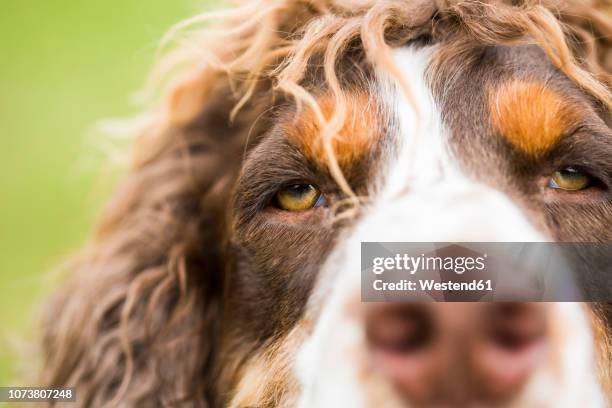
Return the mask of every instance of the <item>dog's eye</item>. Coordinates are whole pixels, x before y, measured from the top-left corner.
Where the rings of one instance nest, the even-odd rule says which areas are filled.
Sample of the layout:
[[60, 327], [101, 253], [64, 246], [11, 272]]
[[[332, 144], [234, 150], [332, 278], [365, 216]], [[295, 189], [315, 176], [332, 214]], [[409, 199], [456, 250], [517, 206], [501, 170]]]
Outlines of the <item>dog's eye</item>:
[[554, 172], [548, 183], [548, 187], [555, 189], [558, 189], [570, 191], [576, 191], [583, 190], [590, 187], [595, 183], [595, 179], [587, 173], [572, 167], [567, 167]]
[[274, 204], [280, 209], [288, 211], [301, 211], [320, 206], [324, 204], [324, 199], [319, 189], [315, 186], [311, 184], [295, 184], [283, 188], [277, 192], [274, 198]]

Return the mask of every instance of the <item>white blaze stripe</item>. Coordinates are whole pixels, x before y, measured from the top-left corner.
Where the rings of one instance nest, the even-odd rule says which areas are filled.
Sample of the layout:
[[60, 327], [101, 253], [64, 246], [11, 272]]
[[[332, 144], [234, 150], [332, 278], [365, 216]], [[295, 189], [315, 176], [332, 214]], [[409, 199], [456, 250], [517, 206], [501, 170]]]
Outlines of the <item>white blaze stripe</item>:
[[380, 196], [380, 200], [386, 200], [404, 193], [407, 186], [414, 188], [421, 184], [438, 177], [442, 171], [449, 170], [441, 167], [449, 164], [443, 136], [443, 129], [440, 114], [426, 81], [426, 73], [434, 48], [405, 48], [395, 51], [394, 55], [396, 64], [402, 72], [404, 80], [409, 87], [412, 99], [416, 105], [416, 111], [398, 84], [383, 73], [379, 74], [381, 78], [383, 93], [383, 103], [387, 104], [396, 120], [397, 125], [396, 134], [398, 149], [398, 156], [390, 173], [385, 176], [385, 188]]
[[441, 116], [426, 80], [427, 70], [435, 47], [413, 48], [397, 49], [394, 54], [396, 63], [410, 89], [420, 114], [418, 120], [415, 112], [397, 82], [380, 73], [381, 99], [394, 118], [395, 128], [396, 151], [387, 158], [389, 162], [379, 178], [381, 182], [373, 204], [357, 227], [354, 235], [365, 241], [485, 241], [541, 241], [545, 238], [534, 229], [518, 207], [503, 194], [468, 178], [459, 170], [447, 147]]
[[[431, 242], [491, 241], [510, 242], [544, 241], [545, 237], [532, 226], [518, 207], [504, 194], [468, 179], [455, 166], [446, 146], [441, 118], [426, 81], [426, 71], [432, 55], [432, 49], [403, 48], [395, 51], [395, 58], [417, 102], [420, 115], [420, 126], [415, 130], [416, 115], [396, 82], [381, 75], [380, 86], [381, 98], [393, 119], [396, 143], [382, 169], [373, 203], [364, 209], [363, 219], [341, 239], [324, 266], [308, 307], [308, 318], [316, 322], [313, 332], [299, 351], [296, 372], [302, 386], [299, 408], [350, 406], [365, 407], [384, 402], [385, 406], [402, 406], [399, 399], [384, 380], [368, 370], [363, 318], [360, 305], [360, 242], [365, 241], [398, 241]], [[569, 359], [559, 365], [565, 372], [561, 384], [548, 365], [541, 368], [537, 383], [526, 389], [526, 393], [516, 400], [527, 406], [533, 401], [542, 402], [545, 407], [562, 395], [570, 401], [586, 401], [593, 406], [603, 406], [602, 392], [594, 379], [593, 340], [583, 308], [578, 304], [553, 305], [556, 323], [563, 325], [580, 327], [580, 333], [564, 330], [567, 337], [561, 340], [569, 355], [556, 357]], [[570, 384], [565, 380], [577, 378], [579, 372], [590, 385]], [[554, 396], [544, 384], [567, 387]]]

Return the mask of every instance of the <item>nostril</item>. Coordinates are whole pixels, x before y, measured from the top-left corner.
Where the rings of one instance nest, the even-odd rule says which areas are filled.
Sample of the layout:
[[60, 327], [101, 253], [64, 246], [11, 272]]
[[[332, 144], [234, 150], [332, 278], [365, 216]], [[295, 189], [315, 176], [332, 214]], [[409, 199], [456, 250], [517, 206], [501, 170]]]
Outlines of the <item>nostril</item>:
[[423, 304], [386, 304], [384, 305], [377, 305], [369, 309], [366, 319], [366, 333], [368, 340], [372, 347], [388, 353], [399, 354], [409, 354], [425, 348], [432, 340], [434, 334], [431, 315]]
[[491, 404], [505, 402], [515, 398], [537, 368], [546, 354], [547, 321], [544, 307], [540, 304], [530, 303], [497, 303], [487, 306], [482, 334], [484, 342], [475, 341], [470, 353], [474, 378], [474, 383], [479, 385], [474, 390], [480, 401], [486, 401]]
[[529, 348], [544, 338], [546, 331], [546, 323], [543, 308], [536, 304], [524, 303], [499, 303], [493, 305], [490, 311], [490, 338], [494, 345], [508, 352], [520, 352]]
[[429, 401], [436, 395], [438, 382], [436, 378], [438, 374], [436, 352], [440, 334], [438, 325], [438, 320], [434, 320], [434, 311], [431, 306], [424, 303], [380, 303], [368, 305], [365, 318], [365, 327], [369, 350], [369, 360], [372, 368], [376, 372], [399, 392], [399, 396], [414, 404]]

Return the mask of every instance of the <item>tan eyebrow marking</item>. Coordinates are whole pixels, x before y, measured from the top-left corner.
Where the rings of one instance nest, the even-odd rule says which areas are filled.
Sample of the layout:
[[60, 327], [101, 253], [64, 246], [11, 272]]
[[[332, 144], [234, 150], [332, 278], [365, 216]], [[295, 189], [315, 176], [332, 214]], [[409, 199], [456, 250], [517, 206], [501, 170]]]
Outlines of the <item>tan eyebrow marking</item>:
[[514, 147], [531, 156], [540, 156], [550, 150], [572, 126], [578, 122], [580, 117], [580, 109], [561, 94], [547, 87], [545, 83], [516, 80], [512, 80], [495, 89], [489, 96], [489, 108], [493, 127], [507, 139]]
[[[365, 92], [349, 92], [346, 94], [347, 110], [345, 122], [338, 135], [333, 138], [332, 145], [336, 160], [341, 167], [346, 167], [370, 151], [374, 143], [380, 136], [379, 124], [374, 103]], [[308, 108], [294, 121], [289, 121], [285, 126], [285, 134], [297, 144], [306, 156], [319, 163], [327, 163], [327, 159], [320, 126], [314, 113]], [[327, 119], [332, 116], [335, 106], [335, 99], [331, 96], [322, 96], [317, 101], [323, 114]]]

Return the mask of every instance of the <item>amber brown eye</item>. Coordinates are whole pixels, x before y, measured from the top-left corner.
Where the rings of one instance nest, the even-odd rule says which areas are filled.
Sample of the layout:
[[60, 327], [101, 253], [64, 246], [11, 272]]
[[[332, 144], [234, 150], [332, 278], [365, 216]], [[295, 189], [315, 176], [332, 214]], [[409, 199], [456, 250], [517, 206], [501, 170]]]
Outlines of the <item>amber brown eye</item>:
[[283, 188], [277, 192], [274, 198], [274, 202], [277, 207], [283, 210], [290, 211], [300, 211], [305, 210], [322, 205], [324, 200], [319, 189], [315, 186], [311, 184], [295, 184]]
[[589, 174], [572, 167], [567, 167], [565, 168], [554, 172], [548, 184], [549, 188], [571, 191], [577, 191], [586, 189], [594, 184], [594, 179]]

